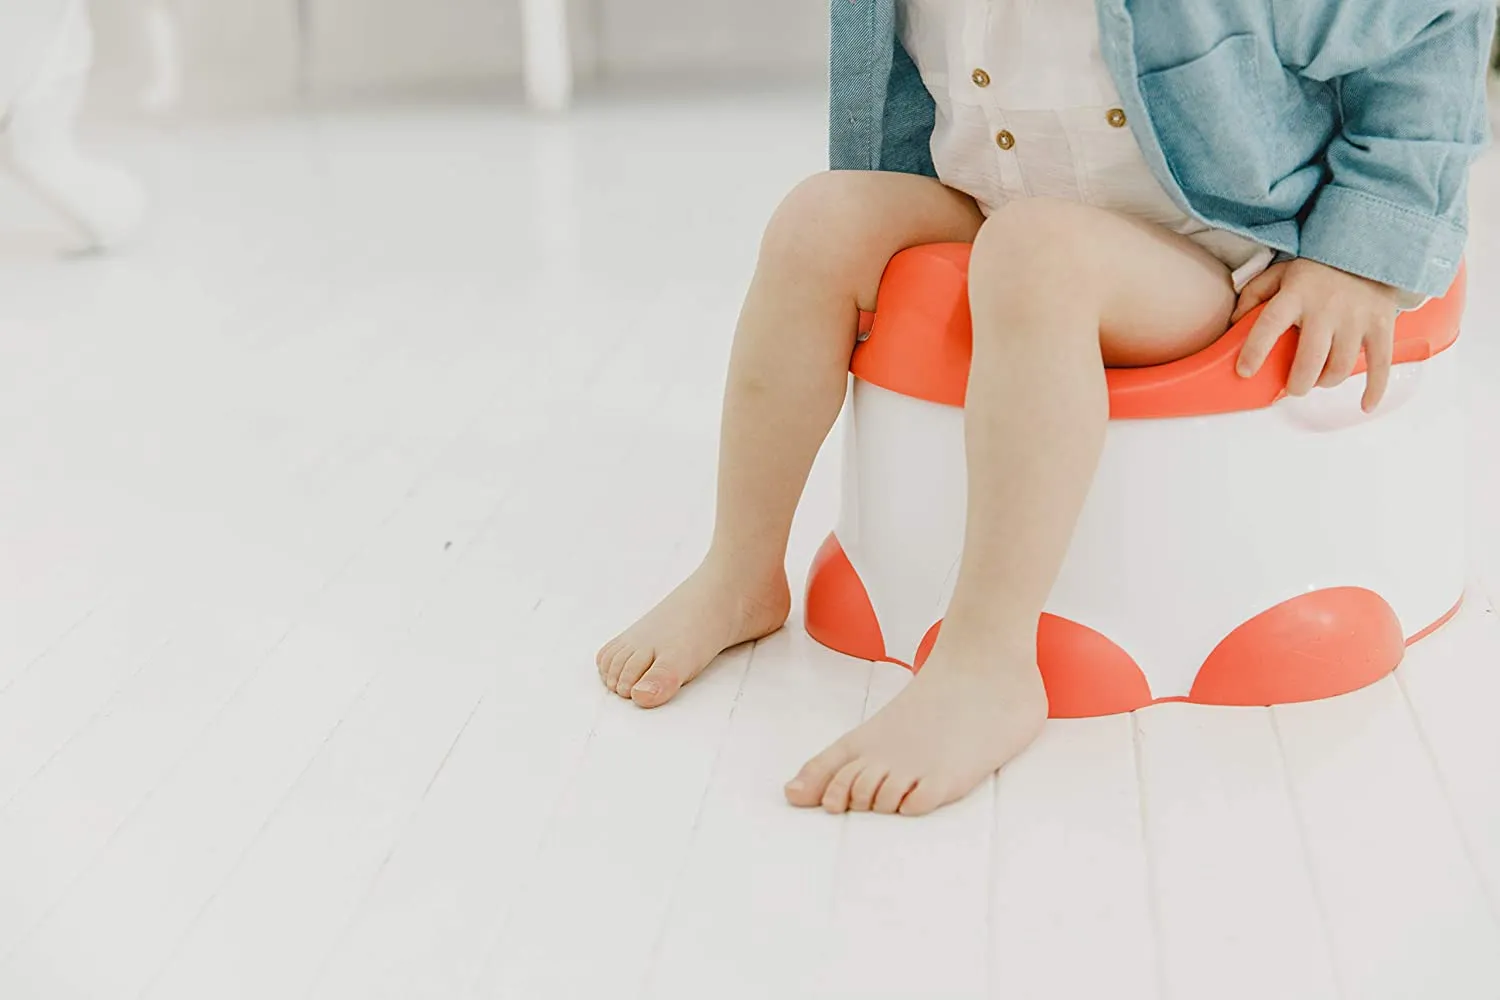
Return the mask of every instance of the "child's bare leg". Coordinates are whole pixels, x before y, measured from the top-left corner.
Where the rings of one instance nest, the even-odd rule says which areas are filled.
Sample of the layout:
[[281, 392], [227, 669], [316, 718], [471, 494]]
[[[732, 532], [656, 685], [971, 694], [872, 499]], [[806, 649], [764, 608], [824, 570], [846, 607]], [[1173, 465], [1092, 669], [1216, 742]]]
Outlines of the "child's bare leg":
[[807, 764], [786, 790], [790, 801], [803, 806], [921, 814], [962, 797], [1036, 738], [1046, 715], [1046, 698], [1034, 657], [1037, 624], [1069, 543], [1101, 450], [1108, 414], [1105, 366], [1159, 363], [1194, 353], [1224, 333], [1235, 299], [1226, 267], [1190, 241], [1156, 227], [1078, 204], [1037, 199], [1016, 202], [991, 217], [977, 238], [971, 270], [974, 347], [966, 410], [968, 509], [964, 550], [955, 591], [938, 642], [920, 674], [890, 705]]
[[859, 172], [820, 174], [797, 188], [782, 205], [768, 227], [734, 341], [723, 412], [716, 523], [710, 549], [699, 568], [645, 617], [601, 649], [596, 660], [602, 681], [612, 690], [646, 708], [663, 704], [725, 648], [775, 631], [785, 622], [791, 604], [783, 563], [792, 518], [814, 458], [843, 404], [859, 308], [870, 309], [888, 258], [903, 248], [924, 243], [971, 240], [983, 220], [972, 200], [925, 177]]

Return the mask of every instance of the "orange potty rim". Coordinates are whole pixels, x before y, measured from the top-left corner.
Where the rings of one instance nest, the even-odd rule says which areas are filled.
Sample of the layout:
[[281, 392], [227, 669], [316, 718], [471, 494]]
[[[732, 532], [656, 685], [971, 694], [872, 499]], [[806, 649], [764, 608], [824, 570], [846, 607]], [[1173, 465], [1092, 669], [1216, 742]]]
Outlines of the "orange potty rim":
[[[852, 355], [850, 370], [859, 379], [905, 396], [951, 406], [963, 406], [971, 357], [972, 328], [967, 289], [971, 244], [948, 243], [909, 248], [891, 259], [881, 282], [877, 312], [860, 314], [861, 338]], [[1263, 306], [1246, 315], [1212, 345], [1186, 358], [1160, 366], [1108, 370], [1111, 419], [1172, 418], [1254, 410], [1268, 407], [1283, 396], [1298, 344], [1295, 326], [1282, 335], [1260, 371], [1250, 379], [1239, 376], [1234, 365]], [[1397, 321], [1393, 357], [1395, 364], [1422, 362], [1450, 348], [1458, 339], [1467, 290], [1466, 268], [1462, 265], [1448, 293], [1404, 314]], [[1366, 370], [1362, 356], [1355, 374]]]

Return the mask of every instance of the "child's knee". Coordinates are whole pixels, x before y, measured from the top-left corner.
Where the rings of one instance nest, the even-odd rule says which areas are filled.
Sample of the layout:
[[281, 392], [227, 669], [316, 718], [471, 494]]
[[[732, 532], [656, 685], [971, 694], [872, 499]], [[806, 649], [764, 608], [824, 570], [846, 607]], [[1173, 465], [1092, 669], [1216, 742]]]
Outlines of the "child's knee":
[[986, 220], [975, 240], [973, 263], [998, 280], [1020, 280], [1017, 274], [1026, 273], [1029, 283], [1041, 272], [1052, 270], [1077, 270], [1090, 249], [1087, 212], [1074, 202], [1038, 197], [1015, 200], [1001, 207]]
[[971, 295], [977, 304], [989, 300], [1015, 305], [1020, 300], [1065, 297], [1074, 304], [1085, 302], [1096, 288], [1090, 277], [1098, 271], [1094, 261], [1096, 242], [1090, 234], [1088, 212], [1074, 203], [1046, 198], [1030, 198], [1013, 201], [992, 214], [977, 234], [971, 258]]
[[829, 171], [813, 175], [796, 186], [780, 204], [767, 227], [761, 246], [761, 259], [779, 263], [789, 263], [801, 270], [822, 273], [842, 271], [860, 251], [872, 229], [869, 199], [860, 197], [860, 176], [850, 172]]

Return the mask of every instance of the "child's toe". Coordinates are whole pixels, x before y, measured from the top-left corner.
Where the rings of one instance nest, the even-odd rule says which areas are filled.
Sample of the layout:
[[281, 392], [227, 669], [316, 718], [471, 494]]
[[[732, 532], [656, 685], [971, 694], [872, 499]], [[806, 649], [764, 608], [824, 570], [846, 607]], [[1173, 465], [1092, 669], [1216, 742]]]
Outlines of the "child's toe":
[[642, 656], [633, 656], [627, 660], [619, 675], [616, 686], [616, 692], [627, 698], [635, 684], [650, 670], [654, 663], [659, 662], [661, 658], [653, 650]]
[[622, 642], [617, 647], [605, 665], [602, 676], [604, 684], [613, 691], [617, 685], [620, 674], [630, 657], [635, 651], [634, 647]]
[[863, 769], [851, 788], [849, 796], [849, 807], [850, 811], [867, 812], [872, 810], [874, 801], [879, 789], [889, 773], [889, 768], [879, 765], [871, 764]]
[[929, 814], [947, 802], [944, 785], [940, 782], [929, 778], [918, 781], [915, 787], [907, 794], [898, 811], [902, 816], [919, 816]]
[[787, 800], [796, 806], [811, 807], [821, 803], [829, 783], [840, 769], [854, 758], [854, 752], [843, 742], [834, 744], [806, 764], [792, 781], [785, 788]]
[[868, 764], [863, 758], [846, 763], [833, 777], [828, 784], [821, 801], [823, 809], [828, 813], [835, 814], [847, 812], [850, 807], [850, 793], [853, 785]]
[[873, 812], [889, 815], [895, 814], [904, 800], [917, 783], [917, 777], [893, 770], [880, 785], [873, 802]]
[[674, 697], [682, 685], [685, 674], [679, 666], [664, 658], [658, 657], [656, 661], [633, 685], [628, 694], [641, 708], [653, 708], [661, 706]]
[[631, 688], [653, 663], [655, 659], [654, 649], [635, 649], [629, 656], [621, 658], [619, 671], [615, 675], [610, 686], [620, 697], [629, 698]]
[[604, 645], [596, 654], [596, 664], [601, 678], [606, 678], [608, 667], [621, 643], [621, 637], [617, 636]]

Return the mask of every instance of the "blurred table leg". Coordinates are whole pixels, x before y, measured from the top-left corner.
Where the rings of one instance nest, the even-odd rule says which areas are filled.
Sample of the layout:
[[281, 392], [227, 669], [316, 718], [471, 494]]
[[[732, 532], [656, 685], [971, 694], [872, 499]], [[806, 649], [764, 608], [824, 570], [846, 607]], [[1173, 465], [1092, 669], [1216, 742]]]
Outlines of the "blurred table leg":
[[522, 9], [526, 91], [529, 102], [538, 110], [557, 111], [567, 108], [572, 96], [572, 64], [567, 19], [566, 0], [521, 0]]
[[140, 101], [147, 110], [154, 112], [165, 112], [178, 107], [182, 94], [183, 63], [180, 34], [176, 13], [164, 0], [156, 0], [146, 5], [141, 14], [145, 44], [150, 60], [150, 78], [140, 93]]

